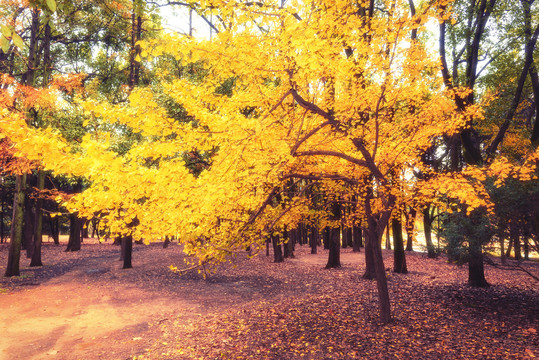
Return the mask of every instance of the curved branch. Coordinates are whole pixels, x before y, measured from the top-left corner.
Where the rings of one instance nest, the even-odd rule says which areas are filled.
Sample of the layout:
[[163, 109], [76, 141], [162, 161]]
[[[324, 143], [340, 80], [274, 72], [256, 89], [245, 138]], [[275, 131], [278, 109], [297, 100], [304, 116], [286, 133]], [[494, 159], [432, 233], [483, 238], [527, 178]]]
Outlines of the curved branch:
[[312, 151], [297, 152], [294, 156], [329, 156], [336, 157], [340, 158], [357, 165], [368, 168], [367, 162], [339, 152], [327, 150], [314, 150]]

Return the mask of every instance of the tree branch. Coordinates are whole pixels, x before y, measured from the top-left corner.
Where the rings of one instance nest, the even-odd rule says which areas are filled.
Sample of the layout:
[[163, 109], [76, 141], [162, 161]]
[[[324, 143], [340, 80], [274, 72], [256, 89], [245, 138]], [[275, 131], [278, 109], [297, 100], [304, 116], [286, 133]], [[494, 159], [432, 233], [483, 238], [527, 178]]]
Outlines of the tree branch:
[[339, 152], [327, 150], [315, 150], [311, 151], [298, 152], [293, 156], [329, 156], [336, 157], [340, 158], [357, 165], [368, 168], [367, 162]]

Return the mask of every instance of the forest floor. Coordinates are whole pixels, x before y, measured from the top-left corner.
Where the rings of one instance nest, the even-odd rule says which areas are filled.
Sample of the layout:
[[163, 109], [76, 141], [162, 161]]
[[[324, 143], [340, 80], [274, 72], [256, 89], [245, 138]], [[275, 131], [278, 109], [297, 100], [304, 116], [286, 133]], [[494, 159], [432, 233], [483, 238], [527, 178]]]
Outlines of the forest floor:
[[[539, 276], [539, 261], [511, 262], [518, 270], [504, 270], [486, 264], [486, 276], [492, 287], [477, 290], [466, 285], [467, 269], [448, 263], [444, 258], [428, 259], [421, 253], [407, 253], [409, 274], [403, 275], [391, 273], [392, 252], [384, 252], [391, 296], [393, 322], [385, 326], [378, 322], [376, 283], [360, 278], [364, 268], [364, 253], [352, 253], [350, 249], [342, 249], [342, 269], [325, 270], [327, 251], [319, 249], [319, 254], [311, 255], [307, 247], [296, 247], [295, 258], [276, 265], [264, 253], [252, 259], [240, 255], [232, 264], [223, 265], [205, 279], [198, 272], [179, 275], [170, 271], [168, 265], [182, 266], [182, 256], [177, 244], [163, 250], [162, 244], [134, 245], [133, 269], [121, 270], [118, 246], [85, 241], [80, 252], [64, 253], [65, 247], [46, 243], [43, 249], [44, 267], [28, 268], [29, 259], [21, 258], [21, 277], [0, 279], [0, 359], [48, 360], [105, 359], [409, 359], [533, 359], [539, 355], [539, 282], [525, 272]], [[0, 264], [6, 265], [7, 244], [0, 244]]]

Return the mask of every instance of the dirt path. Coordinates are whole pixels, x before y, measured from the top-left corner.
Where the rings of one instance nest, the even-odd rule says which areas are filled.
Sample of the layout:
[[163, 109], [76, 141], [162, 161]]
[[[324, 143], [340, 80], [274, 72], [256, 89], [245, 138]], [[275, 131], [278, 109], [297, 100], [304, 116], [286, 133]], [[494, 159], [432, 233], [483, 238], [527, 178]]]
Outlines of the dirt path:
[[[178, 248], [163, 249], [156, 245], [135, 247], [134, 269], [123, 270], [118, 259], [118, 249], [108, 244], [84, 244], [81, 253], [62, 253], [63, 247], [57, 248], [48, 244], [44, 250], [44, 262], [49, 264], [40, 269], [22, 268], [21, 277], [10, 280], [4, 279], [0, 286], [3, 290], [0, 299], [0, 359], [121, 359], [143, 350], [158, 331], [153, 325], [169, 317], [173, 314], [191, 318], [207, 313], [208, 308], [226, 308], [234, 298], [221, 302], [214, 302], [214, 291], [196, 285], [200, 280], [197, 276], [181, 281], [166, 268], [171, 264], [178, 264], [180, 259]], [[2, 264], [7, 252], [7, 248], [4, 244], [0, 251]], [[26, 265], [26, 258], [20, 261]], [[220, 293], [222, 289], [213, 289]]]

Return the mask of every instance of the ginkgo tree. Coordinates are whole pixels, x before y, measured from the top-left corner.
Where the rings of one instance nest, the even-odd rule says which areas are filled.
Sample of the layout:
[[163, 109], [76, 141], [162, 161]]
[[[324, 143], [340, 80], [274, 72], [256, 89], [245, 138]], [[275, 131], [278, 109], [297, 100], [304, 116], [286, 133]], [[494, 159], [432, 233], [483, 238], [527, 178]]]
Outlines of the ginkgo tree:
[[[393, 211], [402, 204], [401, 188], [417, 186], [412, 174], [422, 168], [421, 156], [437, 137], [459, 132], [470, 116], [481, 116], [481, 107], [472, 105], [458, 111], [452, 99], [460, 89], [445, 89], [439, 74], [439, 60], [414, 36], [447, 5], [445, 1], [426, 2], [411, 10], [408, 2], [399, 1], [360, 1], [290, 1], [285, 7], [271, 2], [208, 1], [201, 5], [221, 19], [217, 35], [210, 40], [165, 34], [157, 41], [140, 43], [141, 59], [158, 68], [160, 58], [173, 58], [186, 70], [174, 75], [162, 68], [158, 94], [153, 87], [132, 89], [127, 103], [111, 104], [93, 99], [81, 99], [79, 105], [87, 118], [86, 125], [98, 129], [84, 138], [78, 151], [67, 151], [68, 145], [51, 130], [26, 128], [22, 120], [7, 112], [1, 120], [2, 131], [32, 160], [40, 160], [44, 167], [60, 173], [86, 176], [92, 185], [86, 191], [73, 197], [67, 206], [85, 216], [101, 213], [114, 233], [128, 233], [148, 240], [165, 235], [178, 235], [185, 252], [196, 259], [195, 266], [205, 266], [224, 260], [232, 254], [262, 245], [267, 236], [312, 216], [311, 200], [305, 194], [313, 184], [321, 184], [329, 195], [334, 191], [339, 196], [327, 196], [328, 206], [318, 214], [332, 229], [340, 226], [340, 200], [354, 196], [362, 208], [357, 210], [365, 220], [367, 277], [376, 277], [380, 302], [380, 317], [383, 322], [391, 321], [389, 294], [381, 250], [381, 237]], [[110, 139], [116, 135], [106, 124], [121, 124], [141, 136], [127, 153], [120, 155], [111, 150]], [[195, 174], [185, 166], [185, 153], [210, 153], [206, 166]], [[158, 100], [163, 92], [189, 115], [184, 122], [176, 120]], [[458, 193], [470, 209], [486, 205], [485, 200], [471, 193]], [[426, 190], [422, 196], [437, 196]], [[349, 196], [342, 195], [343, 189], [349, 189]], [[300, 190], [290, 192], [291, 185]]]

